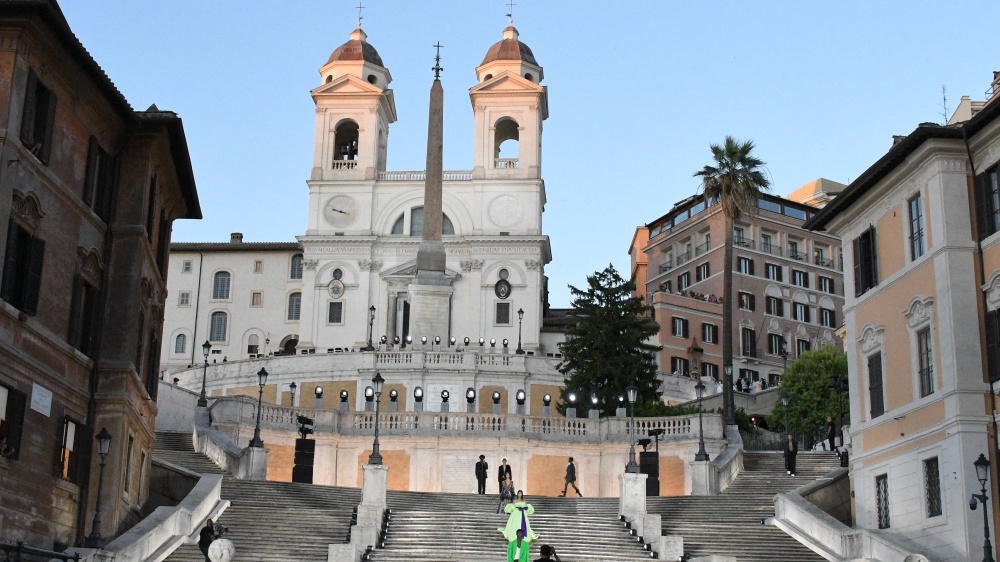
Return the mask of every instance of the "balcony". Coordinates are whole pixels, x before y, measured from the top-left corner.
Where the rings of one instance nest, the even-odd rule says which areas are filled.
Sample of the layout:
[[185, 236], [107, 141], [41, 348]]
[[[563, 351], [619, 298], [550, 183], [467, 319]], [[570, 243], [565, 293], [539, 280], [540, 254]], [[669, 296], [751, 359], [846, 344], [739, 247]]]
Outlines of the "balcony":
[[494, 167], [497, 169], [515, 169], [519, 167], [519, 163], [517, 158], [496, 158]]
[[734, 237], [733, 242], [734, 246], [736, 246], [748, 249], [754, 249], [755, 245], [754, 241], [746, 238], [740, 237]]
[[[426, 171], [380, 171], [378, 174], [378, 181], [426, 181]], [[467, 181], [472, 179], [472, 171], [444, 171], [442, 175], [443, 181]]]
[[825, 259], [821, 256], [814, 257], [814, 263], [815, 265], [827, 268], [834, 269], [835, 267], [833, 260], [829, 260]]
[[354, 160], [337, 160], [332, 162], [331, 169], [336, 170], [352, 170], [357, 169], [358, 161]]
[[694, 250], [695, 252], [695, 256], [698, 256], [709, 251], [711, 248], [711, 242], [709, 241], [703, 244], [696, 246]]
[[687, 251], [677, 256], [677, 267], [691, 260], [692, 258], [692, 251]]
[[660, 264], [659, 269], [659, 273], [664, 273], [670, 270], [674, 267], [672, 259], [667, 259], [664, 263]]
[[790, 248], [789, 247], [788, 254], [788, 258], [799, 261], [807, 261], [808, 257], [806, 253], [796, 251]]
[[779, 257], [783, 255], [782, 249], [780, 246], [768, 243], [764, 243], [762, 242], [760, 246], [760, 251]]

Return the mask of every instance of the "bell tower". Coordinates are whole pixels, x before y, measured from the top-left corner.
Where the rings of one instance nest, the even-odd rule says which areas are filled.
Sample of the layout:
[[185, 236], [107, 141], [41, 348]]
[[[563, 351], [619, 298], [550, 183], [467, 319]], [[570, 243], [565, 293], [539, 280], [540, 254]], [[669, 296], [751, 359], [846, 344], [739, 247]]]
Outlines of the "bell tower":
[[503, 32], [503, 39], [492, 46], [476, 71], [478, 84], [469, 90], [474, 111], [475, 125], [475, 158], [473, 177], [477, 179], [541, 179], [541, 165], [542, 122], [548, 117], [547, 88], [541, 85], [544, 74], [529, 47], [520, 41], [518, 32], [511, 23]]
[[314, 163], [311, 175], [311, 180], [376, 180], [378, 171], [385, 171], [388, 131], [389, 125], [397, 120], [392, 89], [387, 88], [393, 79], [374, 47], [367, 42], [367, 36], [360, 26], [351, 33], [349, 41], [334, 50], [326, 64], [319, 69], [322, 85], [311, 91], [316, 107], [316, 125], [314, 149]]

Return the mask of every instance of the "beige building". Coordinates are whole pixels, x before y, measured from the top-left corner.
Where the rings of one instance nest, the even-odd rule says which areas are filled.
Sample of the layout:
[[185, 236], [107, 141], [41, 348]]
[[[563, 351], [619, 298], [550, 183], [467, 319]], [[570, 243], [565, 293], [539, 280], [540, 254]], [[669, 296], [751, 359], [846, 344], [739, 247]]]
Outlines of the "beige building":
[[976, 113], [947, 126], [922, 123], [910, 135], [896, 138], [892, 148], [805, 226], [842, 237], [847, 292], [844, 310], [851, 396], [851, 474], [855, 523], [858, 528], [886, 530], [936, 560], [971, 560], [981, 558], [984, 540], [982, 512], [969, 510], [969, 496], [981, 490], [973, 463], [981, 453], [992, 461], [990, 521], [996, 523], [996, 448], [990, 430], [989, 378], [1000, 374], [998, 326], [1000, 299], [1000, 118], [1000, 103], [985, 103]]
[[[735, 226], [732, 301], [736, 306], [734, 317], [734, 379], [761, 380], [773, 385], [780, 379], [786, 360], [794, 360], [799, 354], [823, 345], [842, 345], [834, 333], [840, 323], [843, 304], [842, 264], [838, 239], [827, 234], [804, 231], [801, 224], [818, 209], [795, 200], [766, 195], [761, 198], [756, 216], [742, 218]], [[677, 203], [670, 212], [646, 225], [649, 241], [642, 251], [647, 255], [646, 294], [661, 327], [659, 364], [665, 380], [666, 400], [692, 399], [682, 389], [679, 396], [671, 396], [669, 378], [690, 376], [696, 370], [705, 376], [722, 381], [722, 309], [724, 299], [723, 284], [725, 221], [719, 205], [708, 205], [699, 195]], [[797, 197], [817, 203], [844, 187], [829, 180], [818, 180], [795, 192]], [[636, 259], [638, 252], [632, 252], [634, 271], [642, 267]]]
[[184, 131], [178, 115], [155, 108], [135, 112], [71, 31], [55, 1], [4, 1], [0, 25], [0, 249], [3, 253], [0, 316], [0, 540], [55, 550], [79, 544], [92, 533], [100, 462], [95, 436], [105, 427], [111, 436], [104, 473], [100, 535], [110, 539], [139, 520], [148, 494], [154, 419], [157, 412], [158, 369], [168, 247], [174, 219], [201, 217]]

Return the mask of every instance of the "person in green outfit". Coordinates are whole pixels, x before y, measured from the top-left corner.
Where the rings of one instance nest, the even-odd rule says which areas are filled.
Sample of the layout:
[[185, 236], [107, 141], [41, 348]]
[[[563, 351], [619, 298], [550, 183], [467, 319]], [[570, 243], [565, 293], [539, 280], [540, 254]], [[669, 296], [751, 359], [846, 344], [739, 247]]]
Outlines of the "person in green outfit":
[[530, 542], [537, 540], [540, 536], [532, 531], [530, 523], [527, 516], [534, 513], [534, 509], [532, 505], [525, 502], [524, 499], [523, 491], [518, 490], [515, 501], [509, 504], [504, 508], [504, 512], [509, 514], [508, 522], [505, 528], [498, 528], [497, 530], [502, 533], [508, 542], [514, 541], [516, 537], [516, 533], [520, 531], [525, 541]]
[[530, 543], [524, 539], [523, 533], [521, 529], [517, 529], [515, 539], [511, 541], [508, 546], [507, 557], [507, 562], [530, 562], [529, 552], [530, 548]]

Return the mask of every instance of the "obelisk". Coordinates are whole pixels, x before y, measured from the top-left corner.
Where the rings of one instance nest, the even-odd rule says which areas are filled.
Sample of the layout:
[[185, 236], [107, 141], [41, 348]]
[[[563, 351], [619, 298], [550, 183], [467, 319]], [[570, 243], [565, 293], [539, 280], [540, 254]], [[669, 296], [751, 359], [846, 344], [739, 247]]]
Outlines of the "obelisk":
[[446, 341], [450, 333], [450, 307], [453, 288], [446, 274], [446, 253], [442, 240], [443, 118], [443, 90], [440, 80], [440, 47], [438, 43], [434, 69], [435, 77], [430, 94], [422, 237], [416, 259], [417, 274], [409, 286], [408, 295], [411, 309], [410, 324], [410, 333], [415, 341], [420, 341], [421, 336], [426, 336], [430, 342], [436, 335]]

